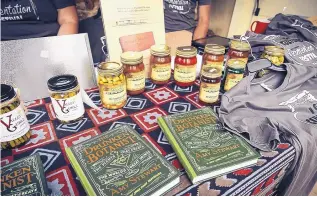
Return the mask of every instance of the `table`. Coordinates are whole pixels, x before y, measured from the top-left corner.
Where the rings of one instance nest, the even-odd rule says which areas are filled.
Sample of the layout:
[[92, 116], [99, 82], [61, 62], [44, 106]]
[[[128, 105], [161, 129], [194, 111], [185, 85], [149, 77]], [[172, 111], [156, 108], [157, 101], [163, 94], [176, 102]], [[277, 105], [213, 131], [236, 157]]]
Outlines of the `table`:
[[[196, 102], [199, 88], [199, 80], [192, 86], [186, 88], [182, 88], [171, 82], [164, 86], [158, 86], [146, 80], [146, 91], [141, 95], [129, 97], [127, 103], [122, 109], [116, 110], [108, 110], [104, 109], [102, 113], [85, 105], [86, 111], [84, 119], [72, 124], [60, 124], [54, 115], [50, 99], [46, 98], [25, 103], [28, 109], [27, 116], [32, 129], [32, 136], [30, 141], [24, 146], [10, 150], [1, 150], [1, 167], [15, 160], [37, 153], [41, 155], [49, 188], [53, 195], [65, 196], [72, 195], [87, 195], [68, 160], [65, 152], [65, 148], [75, 144], [79, 143], [108, 130], [124, 124], [130, 125], [137, 131], [165, 157], [169, 161], [182, 172], [181, 180], [181, 184], [166, 195], [201, 195], [205, 196], [212, 195], [271, 195], [276, 192], [276, 188], [290, 167], [295, 155], [295, 150], [293, 146], [283, 140], [276, 150], [271, 152], [264, 152], [260, 151], [261, 157], [255, 166], [242, 169], [210, 180], [197, 185], [192, 185], [188, 179], [186, 174], [183, 168], [179, 162], [173, 150], [156, 122], [157, 118], [163, 115], [189, 111], [203, 106]], [[98, 88], [94, 88], [86, 91], [89, 96], [97, 105], [101, 105]], [[220, 106], [212, 106], [215, 111]]]

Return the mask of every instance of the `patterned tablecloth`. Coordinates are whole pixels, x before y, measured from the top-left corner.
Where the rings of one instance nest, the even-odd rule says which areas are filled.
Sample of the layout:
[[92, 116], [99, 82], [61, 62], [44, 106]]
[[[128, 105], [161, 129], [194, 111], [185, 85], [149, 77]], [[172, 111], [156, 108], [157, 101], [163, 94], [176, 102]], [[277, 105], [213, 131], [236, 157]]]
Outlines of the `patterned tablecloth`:
[[[30, 124], [32, 125], [32, 136], [30, 141], [22, 147], [11, 150], [1, 150], [1, 167], [15, 160], [37, 153], [39, 153], [43, 162], [48, 185], [53, 195], [67, 196], [70, 195], [87, 195], [69, 162], [65, 153], [65, 148], [78, 143], [123, 124], [127, 124], [133, 127], [169, 161], [182, 172], [181, 183], [178, 187], [167, 194], [170, 195], [262, 195], [270, 195], [274, 193], [278, 184], [281, 180], [291, 164], [295, 154], [295, 150], [290, 144], [285, 142], [281, 143], [275, 151], [271, 152], [261, 152], [261, 157], [258, 161], [256, 166], [246, 168], [218, 177], [197, 185], [192, 185], [188, 179], [173, 150], [156, 122], [157, 118], [163, 115], [171, 114], [188, 111], [202, 107], [196, 102], [199, 88], [198, 82], [193, 86], [185, 88], [181, 88], [171, 82], [165, 86], [158, 86], [147, 81], [146, 86], [146, 91], [141, 95], [129, 97], [127, 103], [122, 109], [116, 110], [108, 110], [104, 109], [102, 113], [87, 106], [85, 116], [82, 120], [73, 124], [60, 124], [53, 112], [51, 102], [49, 98], [41, 99], [26, 103], [28, 110], [27, 116]], [[90, 98], [98, 105], [100, 105], [100, 99], [98, 89], [86, 90]], [[215, 110], [218, 106], [213, 107]]]

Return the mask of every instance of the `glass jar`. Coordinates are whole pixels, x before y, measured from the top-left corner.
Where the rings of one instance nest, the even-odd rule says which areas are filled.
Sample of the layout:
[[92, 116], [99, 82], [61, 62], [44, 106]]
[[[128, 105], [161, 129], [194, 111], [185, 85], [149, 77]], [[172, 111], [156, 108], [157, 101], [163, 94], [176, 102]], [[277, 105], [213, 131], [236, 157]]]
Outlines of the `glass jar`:
[[202, 70], [201, 74], [200, 83], [199, 98], [199, 102], [204, 105], [209, 105], [217, 103], [219, 98], [219, 93], [220, 89], [222, 72], [222, 68], [216, 67], [204, 67]]
[[143, 54], [139, 52], [125, 52], [121, 54], [121, 62], [123, 65], [124, 69], [124, 73], [126, 77], [127, 93], [130, 95], [137, 95], [143, 93], [145, 89], [145, 68], [143, 62]]
[[118, 63], [114, 62], [104, 62], [98, 65], [98, 81], [101, 100], [103, 106], [107, 109], [117, 109], [121, 108], [125, 105], [127, 100], [126, 81], [125, 75], [123, 73], [123, 66]]
[[24, 110], [23, 105], [20, 100], [13, 87], [5, 84], [1, 84], [1, 101], [0, 105], [1, 111], [0, 117], [1, 137], [0, 139], [1, 143], [1, 148], [4, 149], [11, 148], [15, 148], [24, 144], [30, 139], [31, 135], [31, 130]]
[[273, 64], [277, 66], [279, 66], [284, 63], [284, 49], [277, 46], [265, 46], [265, 49], [261, 56], [261, 58], [265, 58], [269, 60]]
[[150, 61], [151, 69], [151, 74], [150, 74], [152, 82], [155, 84], [160, 84], [160, 85], [168, 83], [169, 80], [171, 76], [171, 64], [170, 47], [169, 47], [165, 45], [153, 45], [151, 48], [151, 57]]
[[174, 78], [175, 82], [178, 86], [184, 87], [193, 85], [196, 79], [196, 75], [197, 59], [196, 54], [197, 56], [197, 50], [195, 47], [189, 46], [185, 46], [183, 47], [178, 47], [176, 51], [174, 74]]
[[240, 59], [229, 59], [227, 62], [226, 76], [225, 81], [224, 90], [227, 91], [228, 91], [233, 87], [239, 82], [243, 79], [246, 65], [246, 62]]
[[250, 45], [247, 42], [238, 40], [231, 40], [229, 46], [230, 47], [228, 53], [228, 59], [239, 59], [245, 62], [246, 64], [248, 61], [248, 57], [250, 53], [251, 47], [250, 49]]
[[225, 48], [226, 47], [215, 44], [207, 44], [205, 47], [203, 58], [203, 62], [202, 71], [204, 67], [217, 67], [223, 70], [224, 56], [225, 52]]
[[61, 123], [66, 124], [72, 123], [77, 121], [83, 118], [85, 110], [82, 98], [80, 91], [80, 87], [78, 83], [77, 77], [73, 75], [65, 74], [67, 75], [60, 75], [50, 78], [47, 83], [53, 108], [55, 112], [57, 118]]

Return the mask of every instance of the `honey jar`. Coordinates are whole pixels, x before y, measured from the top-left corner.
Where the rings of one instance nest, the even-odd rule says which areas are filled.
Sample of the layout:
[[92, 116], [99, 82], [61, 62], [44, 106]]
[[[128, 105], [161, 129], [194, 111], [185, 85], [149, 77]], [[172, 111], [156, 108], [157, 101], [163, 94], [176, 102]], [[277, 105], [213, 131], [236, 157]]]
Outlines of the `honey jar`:
[[226, 47], [215, 44], [207, 44], [205, 47], [203, 58], [203, 62], [202, 69], [202, 71], [204, 67], [217, 67], [223, 70], [224, 56], [225, 52], [225, 48]]
[[76, 76], [68, 74], [64, 75], [60, 75], [50, 78], [47, 83], [53, 108], [55, 112], [57, 118], [61, 123], [66, 124], [72, 123], [77, 121], [83, 118], [85, 110], [82, 98], [80, 91], [80, 87]]
[[13, 87], [5, 84], [1, 84], [1, 101], [0, 106], [1, 110], [0, 119], [0, 128], [1, 126], [0, 134], [1, 148], [4, 149], [11, 148], [15, 148], [20, 146], [26, 143], [30, 139], [31, 135], [31, 130], [22, 104], [20, 100]]
[[139, 52], [125, 52], [121, 54], [121, 62], [123, 65], [124, 69], [124, 73], [126, 77], [127, 93], [130, 95], [137, 95], [142, 93], [145, 89], [145, 69], [143, 61], [143, 54]]
[[217, 103], [219, 98], [219, 93], [220, 89], [222, 72], [222, 68], [216, 67], [209, 67], [207, 66], [202, 69], [200, 80], [199, 100], [200, 103], [204, 105], [209, 105]]
[[151, 70], [151, 74], [150, 74], [152, 82], [155, 84], [167, 84], [171, 76], [171, 64], [170, 47], [169, 47], [165, 45], [153, 45], [151, 48], [151, 55], [150, 62]]
[[197, 53], [197, 49], [195, 47], [191, 46], [185, 46], [183, 47], [178, 47], [176, 51], [174, 74], [174, 78], [175, 82], [178, 86], [184, 87], [193, 85], [195, 81], [196, 77], [197, 57], [196, 58]]
[[123, 73], [123, 67], [121, 64], [114, 62], [104, 62], [98, 65], [98, 81], [101, 100], [103, 106], [107, 109], [117, 109], [121, 108], [125, 105], [127, 100], [126, 81], [125, 76]]
[[225, 81], [224, 90], [227, 91], [228, 91], [233, 87], [239, 82], [243, 79], [245, 70], [246, 64], [247, 63], [242, 60], [238, 59], [229, 59], [227, 62], [226, 76]]
[[238, 59], [244, 61], [246, 64], [248, 61], [248, 57], [250, 53], [251, 47], [250, 49], [250, 45], [247, 42], [238, 40], [231, 40], [229, 45], [228, 58], [229, 59]]
[[284, 63], [284, 49], [277, 46], [265, 46], [265, 49], [261, 56], [261, 58], [265, 58], [269, 60], [273, 64], [277, 66], [279, 66]]

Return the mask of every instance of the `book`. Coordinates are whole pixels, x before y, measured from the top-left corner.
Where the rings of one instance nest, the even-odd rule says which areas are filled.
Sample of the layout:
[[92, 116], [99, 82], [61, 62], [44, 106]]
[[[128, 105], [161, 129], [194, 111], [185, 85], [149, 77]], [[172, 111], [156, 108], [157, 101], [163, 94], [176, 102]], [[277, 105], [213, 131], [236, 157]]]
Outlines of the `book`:
[[109, 59], [111, 61], [120, 62], [120, 56], [122, 52], [131, 51], [135, 51], [142, 52], [146, 76], [149, 77], [150, 67], [150, 46], [157, 44], [165, 44], [165, 32], [163, 0], [127, 0], [122, 3], [121, 1], [103, 0], [100, 3], [105, 34]]
[[66, 153], [87, 194], [94, 196], [122, 196], [161, 195], [170, 190], [180, 182], [180, 172], [172, 165], [150, 144], [134, 130], [130, 126], [124, 125], [92, 138], [82, 143], [78, 144], [66, 149]]
[[207, 107], [183, 113], [176, 114], [158, 118], [158, 123], [186, 171], [193, 184], [239, 169], [248, 166], [255, 164], [260, 155], [244, 141], [238, 137], [226, 131], [223, 127], [216, 114], [208, 107]]
[[4, 196], [45, 196], [49, 195], [46, 179], [45, 180], [43, 165], [39, 154], [34, 154], [34, 155], [23, 158], [12, 163], [8, 164], [1, 168], [1, 195]]

